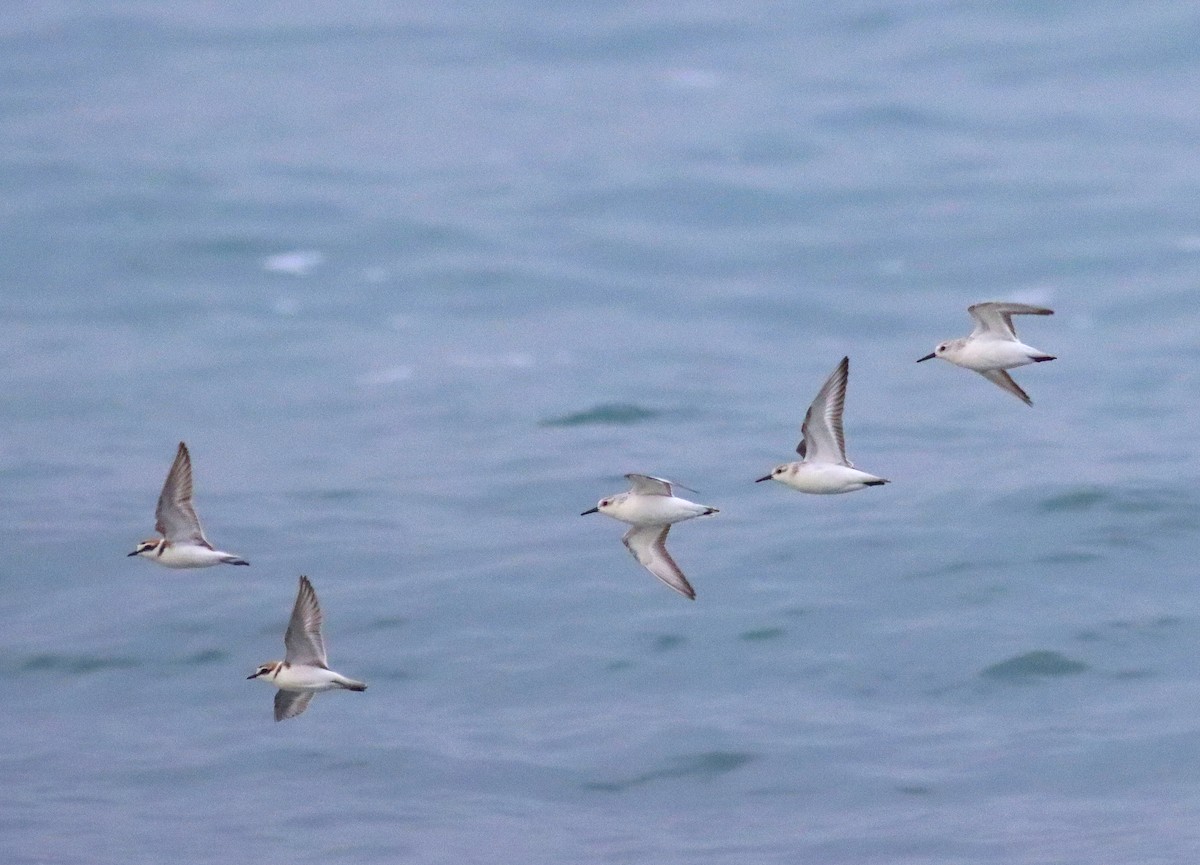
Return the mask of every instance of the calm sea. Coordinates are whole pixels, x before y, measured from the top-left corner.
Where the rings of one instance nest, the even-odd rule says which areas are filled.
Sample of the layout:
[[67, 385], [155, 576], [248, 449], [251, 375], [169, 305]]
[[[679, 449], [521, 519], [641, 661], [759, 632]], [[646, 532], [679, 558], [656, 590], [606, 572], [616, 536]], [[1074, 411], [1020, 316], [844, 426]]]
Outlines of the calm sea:
[[[174, 2], [14, 3], [0, 22], [0, 712], [0, 861], [52, 865], [195, 863], [520, 863], [526, 865], [1195, 863], [1200, 855], [1200, 490], [1200, 205], [1200, 11], [1193, 2], [840, 2], [179, 3]], [[722, 513], [675, 528], [670, 548], [699, 593], [693, 604], [666, 589], [628, 557], [617, 522], [579, 515], [633, 470], [677, 479]], [[846, 496], [812, 497], [753, 480], [791, 457], [806, 405], [843, 354], [852, 358], [846, 421], [850, 458], [893, 483]], [[331, 664], [371, 689], [320, 695], [301, 719], [274, 724], [270, 688], [244, 678], [280, 652], [298, 575], [309, 574], [322, 600]], [[991, 298], [1045, 304], [1057, 315], [1018, 321], [1022, 338], [1060, 360], [1015, 371], [1032, 409], [968, 371], [915, 359], [970, 328], [966, 305]], [[211, 539], [253, 565], [172, 572], [124, 555], [153, 530], [153, 506], [178, 440], [192, 448], [198, 509]]]

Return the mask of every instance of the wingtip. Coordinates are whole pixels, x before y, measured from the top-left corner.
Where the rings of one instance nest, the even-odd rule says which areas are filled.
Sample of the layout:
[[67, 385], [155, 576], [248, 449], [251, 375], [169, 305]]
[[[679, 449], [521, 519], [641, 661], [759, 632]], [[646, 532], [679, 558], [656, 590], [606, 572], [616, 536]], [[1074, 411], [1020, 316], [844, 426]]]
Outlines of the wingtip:
[[696, 592], [690, 583], [684, 577], [681, 584], [671, 583], [667, 583], [670, 587], [679, 594], [692, 601], [696, 600]]

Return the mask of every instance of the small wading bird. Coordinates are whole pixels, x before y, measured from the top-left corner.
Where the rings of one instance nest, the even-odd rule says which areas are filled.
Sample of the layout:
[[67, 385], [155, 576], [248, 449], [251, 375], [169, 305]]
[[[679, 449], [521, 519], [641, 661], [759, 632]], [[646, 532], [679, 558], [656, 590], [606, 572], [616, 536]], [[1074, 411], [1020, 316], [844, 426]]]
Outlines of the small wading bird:
[[305, 711], [316, 692], [336, 689], [366, 691], [366, 683], [350, 679], [329, 669], [321, 630], [322, 615], [315, 591], [306, 576], [300, 576], [298, 593], [284, 639], [286, 650], [284, 661], [271, 661], [261, 665], [248, 679], [260, 679], [278, 687], [274, 702], [274, 719], [279, 721], [298, 716]]
[[601, 500], [597, 506], [585, 511], [581, 515], [601, 513], [633, 526], [622, 537], [624, 544], [637, 561], [652, 574], [674, 590], [691, 599], [695, 599], [695, 592], [664, 546], [671, 524], [697, 517], [718, 513], [718, 509], [674, 496], [671, 482], [655, 477], [638, 474], [624, 475], [632, 484], [631, 490]]
[[185, 443], [180, 441], [175, 459], [164, 483], [156, 508], [156, 529], [163, 537], [143, 541], [127, 556], [140, 556], [168, 568], [195, 568], [212, 566], [217, 564], [248, 565], [248, 561], [236, 555], [217, 550], [206, 538], [192, 503], [193, 487], [192, 469], [189, 453]]
[[838, 494], [887, 483], [887, 480], [856, 469], [846, 457], [843, 427], [843, 412], [848, 379], [849, 357], [844, 357], [824, 384], [808, 409], [802, 425], [802, 438], [796, 449], [802, 460], [779, 465], [769, 474], [755, 481], [775, 480], [802, 492], [817, 494]]
[[987, 302], [971, 305], [967, 310], [977, 323], [969, 336], [940, 343], [933, 352], [919, 359], [918, 363], [937, 357], [976, 372], [1016, 396], [1028, 405], [1033, 403], [1025, 392], [1009, 375], [1006, 370], [1029, 364], [1055, 360], [1056, 358], [1019, 341], [1011, 319], [1013, 315], [1052, 315], [1054, 310], [1018, 303]]

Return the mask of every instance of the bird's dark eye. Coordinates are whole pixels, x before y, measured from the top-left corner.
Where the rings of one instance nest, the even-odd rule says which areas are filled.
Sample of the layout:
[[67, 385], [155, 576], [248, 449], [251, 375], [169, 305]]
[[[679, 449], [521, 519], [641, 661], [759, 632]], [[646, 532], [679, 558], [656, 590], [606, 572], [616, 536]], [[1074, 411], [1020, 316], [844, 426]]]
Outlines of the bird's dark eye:
[[600, 504], [601, 504], [602, 507], [610, 505], [609, 504], [609, 500], [602, 500]]

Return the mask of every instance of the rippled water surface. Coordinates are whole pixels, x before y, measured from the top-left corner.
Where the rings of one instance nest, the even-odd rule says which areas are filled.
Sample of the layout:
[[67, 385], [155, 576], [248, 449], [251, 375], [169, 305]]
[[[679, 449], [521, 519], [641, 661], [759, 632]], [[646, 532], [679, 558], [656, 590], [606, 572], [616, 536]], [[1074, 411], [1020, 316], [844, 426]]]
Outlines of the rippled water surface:
[[[0, 24], [0, 613], [6, 747], [0, 750], [0, 858], [9, 863], [853, 863], [1191, 863], [1200, 848], [1200, 591], [1197, 572], [1200, 353], [1197, 72], [1200, 14], [1192, 4], [926, 2], [550, 4], [186, 4], [131, 2], [15, 6]], [[612, 520], [577, 514], [623, 486], [628, 470], [678, 478], [721, 515], [674, 528], [670, 548], [699, 594], [692, 604], [633, 563]], [[792, 456], [806, 404], [843, 354], [852, 357], [846, 431], [851, 459], [893, 483], [842, 497], [807, 496], [753, 480]], [[320, 593], [332, 666], [371, 685], [366, 693], [321, 694], [302, 718], [275, 725], [269, 689], [244, 678], [280, 652], [299, 573]], [[970, 372], [915, 359], [971, 326], [964, 307], [989, 298], [1051, 305], [1056, 316], [1017, 321], [1023, 339], [1060, 359], [1015, 371], [1032, 409]], [[198, 509], [211, 539], [253, 565], [172, 572], [124, 555], [153, 530], [153, 505], [178, 440], [192, 448]]]

